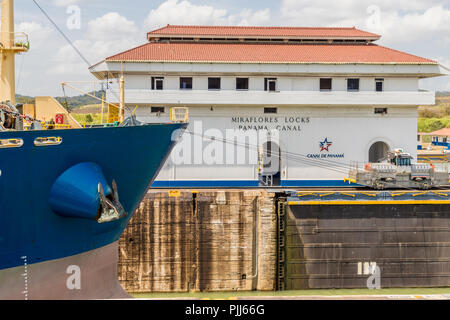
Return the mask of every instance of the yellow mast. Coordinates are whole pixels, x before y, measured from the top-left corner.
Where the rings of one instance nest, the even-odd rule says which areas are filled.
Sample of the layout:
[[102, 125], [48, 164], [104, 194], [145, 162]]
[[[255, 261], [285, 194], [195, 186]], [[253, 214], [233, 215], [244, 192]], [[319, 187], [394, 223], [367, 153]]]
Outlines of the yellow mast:
[[120, 93], [119, 98], [119, 107], [120, 105], [119, 112], [119, 121], [122, 122], [124, 121], [124, 116], [125, 98], [125, 91], [124, 76], [122, 75], [119, 80]]
[[[18, 34], [14, 32], [14, 0], [1, 0], [1, 18], [0, 41], [0, 101], [9, 101], [14, 105], [16, 101], [15, 96], [15, 54], [22, 52], [28, 51], [28, 39], [26, 35], [22, 33]], [[23, 39], [18, 39], [19, 35]]]
[[[103, 124], [103, 119], [104, 105], [105, 95], [103, 91], [102, 92], [102, 97], [101, 112], [101, 124]], [[94, 91], [95, 93], [95, 90]]]

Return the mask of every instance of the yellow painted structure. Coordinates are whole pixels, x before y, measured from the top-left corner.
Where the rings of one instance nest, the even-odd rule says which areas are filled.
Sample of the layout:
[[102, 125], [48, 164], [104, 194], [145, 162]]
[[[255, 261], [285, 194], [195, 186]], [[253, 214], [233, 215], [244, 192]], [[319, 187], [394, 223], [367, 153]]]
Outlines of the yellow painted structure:
[[170, 118], [172, 122], [176, 122], [187, 123], [189, 120], [189, 109], [186, 107], [173, 107], [171, 108], [170, 109]]
[[179, 197], [180, 195], [180, 191], [178, 190], [170, 190], [169, 193], [169, 197]]
[[115, 123], [113, 122], [119, 121], [119, 109], [118, 107], [114, 105], [108, 104], [107, 122], [108, 123]]
[[52, 97], [47, 96], [43, 97], [36, 97], [35, 100], [36, 105], [35, 110], [36, 119], [47, 122], [51, 120], [51, 119], [55, 120], [55, 114], [64, 114], [65, 125], [70, 125], [71, 128], [80, 128], [82, 127], [72, 116], [57, 100]]
[[389, 200], [385, 201], [381, 200], [375, 201], [370, 200], [350, 201], [345, 201], [337, 200], [335, 201], [289, 201], [287, 205], [321, 205], [319, 206], [328, 205], [384, 205], [388, 204], [403, 205], [408, 205], [429, 204], [450, 204], [450, 200], [393, 200]]
[[23, 107], [23, 114], [32, 118], [36, 118], [35, 107], [35, 105], [33, 104], [24, 104]]
[[1, 18], [0, 41], [0, 101], [9, 101], [13, 104], [16, 104], [15, 93], [15, 54], [28, 51], [29, 46], [27, 34], [21, 33], [14, 33], [14, 4], [13, 0], [1, 0]]
[[122, 122], [123, 122], [124, 118], [125, 97], [125, 83], [123, 74], [120, 78], [119, 83], [120, 90], [119, 105], [120, 106], [119, 111], [119, 121]]

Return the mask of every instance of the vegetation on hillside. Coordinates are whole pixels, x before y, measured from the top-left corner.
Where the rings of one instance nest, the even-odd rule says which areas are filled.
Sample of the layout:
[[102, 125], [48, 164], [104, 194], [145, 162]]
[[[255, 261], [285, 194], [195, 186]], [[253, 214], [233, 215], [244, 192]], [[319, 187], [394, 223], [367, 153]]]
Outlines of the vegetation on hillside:
[[[77, 122], [81, 124], [80, 125], [84, 126], [97, 125], [102, 123], [101, 118], [101, 114], [99, 113], [76, 114], [74, 114], [76, 113], [72, 114], [72, 115]], [[103, 123], [106, 123], [107, 119], [107, 113], [104, 113], [103, 118]]]
[[443, 128], [450, 127], [450, 93], [445, 94], [441, 93], [436, 95], [436, 106], [423, 106], [419, 107], [418, 132], [430, 132], [438, 130]]
[[[70, 111], [86, 105], [98, 104], [99, 100], [93, 98], [87, 95], [77, 95], [79, 96], [63, 97], [65, 96], [59, 97], [55, 97], [55, 99]], [[16, 94], [16, 102], [23, 104], [35, 104], [35, 98], [33, 97]], [[93, 91], [88, 93], [96, 97], [101, 98], [103, 92], [99, 91]]]
[[19, 104], [34, 104], [35, 102], [35, 98], [33, 97], [28, 96], [24, 96], [17, 94], [16, 95], [16, 103]]
[[[65, 105], [67, 100], [68, 108], [66, 109], [71, 109], [71, 110], [87, 105], [98, 104], [99, 100], [87, 95], [77, 95], [79, 96], [65, 97], [55, 97], [56, 100], [66, 107]], [[96, 97], [101, 98], [102, 96], [102, 92], [100, 91], [96, 91], [94, 92], [90, 92], [88, 93]]]

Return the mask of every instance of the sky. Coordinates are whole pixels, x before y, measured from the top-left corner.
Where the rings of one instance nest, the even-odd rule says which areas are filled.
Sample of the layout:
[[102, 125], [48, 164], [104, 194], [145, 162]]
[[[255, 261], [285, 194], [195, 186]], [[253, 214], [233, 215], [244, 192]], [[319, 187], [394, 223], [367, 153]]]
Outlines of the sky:
[[[88, 63], [92, 65], [109, 56], [145, 43], [148, 31], [170, 24], [269, 26], [326, 27], [355, 27], [382, 35], [378, 44], [434, 60], [450, 68], [450, 0], [296, 0], [263, 0], [253, 1], [229, 0], [36, 0], [84, 56], [87, 62], [83, 61], [41, 12], [32, 0], [15, 0], [15, 14], [16, 32], [22, 31], [28, 33], [31, 46], [29, 52], [16, 57], [16, 92], [25, 95], [44, 95], [62, 96], [61, 81], [86, 81], [76, 85], [84, 90], [100, 89], [92, 81], [96, 80], [88, 70]], [[450, 91], [450, 76], [420, 80], [420, 89], [439, 91]], [[75, 91], [66, 89], [67, 95], [78, 95]]]

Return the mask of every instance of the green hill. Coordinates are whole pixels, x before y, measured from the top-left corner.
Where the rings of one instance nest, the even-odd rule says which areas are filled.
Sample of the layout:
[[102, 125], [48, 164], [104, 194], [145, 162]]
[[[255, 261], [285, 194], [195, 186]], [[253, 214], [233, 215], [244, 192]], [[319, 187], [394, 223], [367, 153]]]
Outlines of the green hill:
[[[67, 102], [67, 109], [71, 110], [76, 109], [82, 106], [87, 105], [98, 104], [99, 101], [87, 95], [77, 95], [79, 96], [65, 97], [55, 97], [56, 100], [66, 107], [66, 100]], [[34, 104], [35, 98], [18, 94], [16, 96], [16, 102], [23, 104]], [[91, 92], [88, 93], [97, 97], [101, 98], [103, 92], [99, 91]]]
[[[55, 99], [64, 105], [66, 101], [66, 98], [68, 104], [71, 109], [75, 109], [79, 107], [87, 105], [98, 104], [100, 100], [94, 99], [94, 98], [87, 95], [77, 95], [79, 96], [66, 97], [68, 98], [62, 97], [55, 97]], [[93, 91], [88, 93], [96, 97], [101, 98], [102, 96], [102, 92], [100, 91]]]
[[420, 106], [418, 110], [418, 132], [430, 132], [438, 130], [446, 127], [450, 127], [450, 92], [438, 92], [436, 95], [436, 104], [433, 106]]
[[34, 97], [27, 96], [23, 96], [19, 94], [16, 94], [16, 103], [21, 104], [34, 104], [35, 99], [34, 98]]

